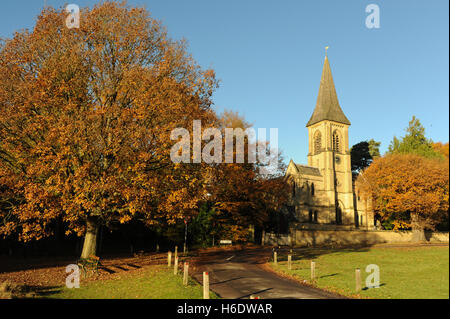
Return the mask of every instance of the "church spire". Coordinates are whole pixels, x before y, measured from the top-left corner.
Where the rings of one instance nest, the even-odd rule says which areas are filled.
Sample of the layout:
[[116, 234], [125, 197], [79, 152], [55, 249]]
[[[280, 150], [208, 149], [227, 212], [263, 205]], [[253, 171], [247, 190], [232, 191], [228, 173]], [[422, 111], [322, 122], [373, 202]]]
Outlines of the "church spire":
[[350, 122], [345, 115], [339, 105], [339, 104], [334, 84], [328, 59], [327, 55], [326, 53], [323, 69], [318, 96], [315, 109], [311, 117], [306, 126], [307, 127], [317, 123], [324, 120], [329, 120], [345, 124], [350, 125]]

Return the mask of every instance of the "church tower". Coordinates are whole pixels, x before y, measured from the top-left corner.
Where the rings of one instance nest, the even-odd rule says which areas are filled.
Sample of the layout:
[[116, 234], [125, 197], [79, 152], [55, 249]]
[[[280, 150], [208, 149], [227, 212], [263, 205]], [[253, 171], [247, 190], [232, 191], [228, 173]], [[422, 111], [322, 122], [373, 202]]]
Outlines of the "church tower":
[[335, 223], [340, 224], [354, 224], [354, 215], [352, 181], [351, 163], [348, 134], [348, 129], [351, 124], [343, 112], [339, 104], [327, 55], [325, 58], [317, 101], [314, 111], [306, 126], [308, 128], [309, 142], [308, 165], [319, 169], [323, 179], [323, 192], [330, 208], [330, 214]]

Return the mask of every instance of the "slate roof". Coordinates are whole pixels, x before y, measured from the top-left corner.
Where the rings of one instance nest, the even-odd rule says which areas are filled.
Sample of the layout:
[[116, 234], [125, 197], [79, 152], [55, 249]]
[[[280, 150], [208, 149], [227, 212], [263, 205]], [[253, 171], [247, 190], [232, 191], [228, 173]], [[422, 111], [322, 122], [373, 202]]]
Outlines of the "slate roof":
[[304, 165], [296, 164], [295, 165], [299, 171], [300, 174], [303, 175], [318, 176], [322, 176], [319, 169], [315, 167], [308, 166]]
[[323, 69], [316, 106], [312, 115], [306, 126], [307, 127], [317, 123], [324, 120], [331, 120], [336, 122], [345, 124], [349, 125], [351, 124], [343, 112], [339, 104], [333, 80], [329, 63], [327, 56], [325, 58]]

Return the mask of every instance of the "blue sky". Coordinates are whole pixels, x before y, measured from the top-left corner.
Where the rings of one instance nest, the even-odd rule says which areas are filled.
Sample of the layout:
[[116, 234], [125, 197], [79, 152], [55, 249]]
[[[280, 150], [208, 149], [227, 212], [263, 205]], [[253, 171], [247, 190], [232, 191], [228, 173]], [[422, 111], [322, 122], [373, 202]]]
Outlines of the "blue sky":
[[[373, 138], [382, 142], [381, 151], [385, 152], [394, 135], [401, 137], [413, 114], [420, 119], [426, 130], [427, 136], [435, 141], [447, 142], [449, 138], [449, 67], [448, 0], [347, 0], [343, 1], [325, 0], [305, 1], [223, 0], [128, 0], [129, 5], [145, 6], [155, 19], [161, 19], [174, 39], [185, 38], [189, 43], [189, 51], [204, 68], [212, 67], [222, 82], [214, 97], [215, 107], [219, 112], [225, 109], [238, 111], [257, 128], [278, 128], [279, 144], [287, 161], [291, 158], [298, 163], [307, 163], [307, 130], [305, 126], [315, 107], [324, 57], [324, 47], [329, 46], [328, 54], [341, 108], [352, 123], [349, 131], [350, 145]], [[33, 27], [37, 15], [42, 8], [44, 0], [2, 1], [0, 9], [0, 37], [11, 37], [15, 30]], [[374, 3], [380, 7], [380, 29], [369, 29], [365, 27], [366, 5]], [[79, 0], [69, 1], [47, 0], [48, 6], [61, 7], [68, 3], [75, 3], [81, 7], [93, 5], [97, 1]]]

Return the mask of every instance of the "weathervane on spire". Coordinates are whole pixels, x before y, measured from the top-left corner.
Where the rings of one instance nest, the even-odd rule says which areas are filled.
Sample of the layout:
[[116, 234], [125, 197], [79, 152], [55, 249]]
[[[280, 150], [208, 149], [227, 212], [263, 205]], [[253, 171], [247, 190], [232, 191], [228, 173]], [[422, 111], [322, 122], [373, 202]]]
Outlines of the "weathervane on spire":
[[325, 50], [325, 56], [327, 56], [327, 51], [329, 47], [330, 46], [326, 46], [325, 48], [326, 52]]

